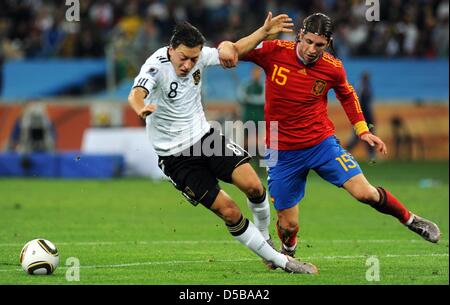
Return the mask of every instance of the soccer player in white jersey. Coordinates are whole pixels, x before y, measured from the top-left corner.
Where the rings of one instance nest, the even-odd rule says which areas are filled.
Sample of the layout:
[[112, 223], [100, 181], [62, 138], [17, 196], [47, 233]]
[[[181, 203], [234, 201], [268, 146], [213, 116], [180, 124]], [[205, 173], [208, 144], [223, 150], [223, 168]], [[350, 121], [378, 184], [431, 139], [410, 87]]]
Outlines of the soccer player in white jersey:
[[[226, 138], [206, 121], [201, 101], [201, 87], [203, 71], [207, 66], [218, 65], [228, 68], [236, 66], [238, 54], [234, 44], [230, 42], [222, 42], [217, 49], [204, 46], [205, 37], [193, 26], [186, 22], [176, 26], [170, 41], [170, 45], [159, 49], [147, 59], [136, 78], [128, 99], [131, 106], [140, 117], [146, 120], [147, 133], [159, 158], [159, 166], [170, 179], [176, 188], [195, 206], [200, 203], [220, 217], [225, 223], [232, 236], [267, 262], [271, 262], [289, 273], [317, 273], [317, 268], [312, 264], [301, 262], [274, 250], [268, 229], [270, 221], [270, 207], [265, 189], [256, 173], [248, 162], [251, 157], [246, 151]], [[263, 26], [252, 34], [251, 38], [259, 43], [269, 36], [283, 31], [290, 32], [293, 25], [287, 14], [274, 17], [269, 13]], [[236, 203], [219, 187], [218, 180], [236, 185], [248, 197], [247, 203], [254, 215], [254, 223], [244, 217]]]

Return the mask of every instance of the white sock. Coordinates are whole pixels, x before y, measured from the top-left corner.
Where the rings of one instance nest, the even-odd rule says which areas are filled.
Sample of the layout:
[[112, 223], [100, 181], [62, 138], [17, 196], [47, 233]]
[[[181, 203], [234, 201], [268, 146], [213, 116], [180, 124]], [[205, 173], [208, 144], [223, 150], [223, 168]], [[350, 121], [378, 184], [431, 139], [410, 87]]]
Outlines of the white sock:
[[408, 226], [413, 222], [415, 214], [414, 216], [414, 214], [410, 212], [410, 214], [411, 214], [409, 219], [408, 220], [405, 224], [407, 226]]
[[241, 218], [243, 219], [236, 225], [231, 227], [227, 226], [229, 230], [233, 237], [255, 253], [262, 258], [266, 260], [274, 263], [275, 265], [284, 269], [288, 260], [286, 256], [278, 252], [269, 245], [261, 233], [258, 229], [252, 222], [245, 218]]
[[284, 244], [282, 244], [283, 248], [288, 251], [292, 251], [296, 249], [297, 245], [297, 244], [296, 242], [293, 246], [289, 247]]
[[259, 203], [252, 203], [247, 197], [247, 204], [249, 208], [253, 214], [253, 220], [255, 225], [259, 230], [263, 236], [265, 240], [269, 239], [269, 235], [270, 215], [270, 207], [267, 192], [265, 192], [265, 198], [263, 202]]

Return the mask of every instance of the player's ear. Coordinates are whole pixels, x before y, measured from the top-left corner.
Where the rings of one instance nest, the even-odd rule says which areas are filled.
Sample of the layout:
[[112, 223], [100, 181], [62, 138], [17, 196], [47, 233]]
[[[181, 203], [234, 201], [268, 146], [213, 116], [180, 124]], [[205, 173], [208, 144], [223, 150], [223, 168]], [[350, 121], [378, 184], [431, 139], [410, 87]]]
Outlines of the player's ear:
[[332, 54], [334, 52], [333, 43], [333, 37], [330, 37], [330, 39], [328, 41], [326, 48], [330, 50], [331, 50]]
[[304, 30], [302, 30], [304, 29], [300, 30], [297, 36], [296, 41], [299, 42], [303, 39], [304, 35]]
[[174, 48], [171, 46], [169, 46], [168, 51], [169, 56], [171, 56], [172, 57], [174, 52]]

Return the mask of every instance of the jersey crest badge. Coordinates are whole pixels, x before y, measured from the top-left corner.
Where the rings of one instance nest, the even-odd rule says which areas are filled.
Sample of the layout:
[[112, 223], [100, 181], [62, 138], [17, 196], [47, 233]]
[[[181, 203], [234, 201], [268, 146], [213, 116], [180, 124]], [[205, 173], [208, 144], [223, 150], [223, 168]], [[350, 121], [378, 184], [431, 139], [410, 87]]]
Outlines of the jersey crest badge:
[[194, 84], [197, 85], [199, 84], [201, 78], [201, 74], [199, 69], [197, 69], [192, 75], [194, 80]]
[[312, 88], [312, 91], [311, 91], [313, 94], [318, 96], [323, 94], [325, 90], [326, 86], [327, 83], [323, 80], [319, 80], [321, 79], [317, 80], [316, 80]]

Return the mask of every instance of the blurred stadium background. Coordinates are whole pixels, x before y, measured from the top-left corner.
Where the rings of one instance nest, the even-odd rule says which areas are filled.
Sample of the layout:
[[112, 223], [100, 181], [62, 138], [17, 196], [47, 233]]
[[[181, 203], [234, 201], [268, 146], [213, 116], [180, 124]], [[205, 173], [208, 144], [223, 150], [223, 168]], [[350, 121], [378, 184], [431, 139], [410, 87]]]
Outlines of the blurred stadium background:
[[[17, 1], [8, 0], [0, 2], [0, 62], [1, 66], [0, 137], [0, 175], [62, 176], [67, 175], [93, 177], [103, 171], [105, 175], [144, 175], [159, 178], [158, 170], [150, 166], [143, 169], [136, 168], [136, 162], [148, 148], [141, 133], [143, 125], [126, 102], [133, 78], [147, 57], [160, 47], [167, 44], [174, 24], [186, 19], [203, 31], [209, 46], [216, 46], [223, 40], [235, 41], [260, 26], [269, 10], [276, 14], [286, 12], [298, 23], [311, 13], [320, 11], [330, 15], [335, 23], [334, 43], [336, 56], [344, 61], [350, 82], [358, 89], [361, 73], [368, 72], [372, 81], [376, 132], [386, 141], [391, 152], [386, 158], [417, 160], [448, 160], [448, 102], [449, 2], [444, 0], [380, 1], [380, 21], [368, 22], [364, 16], [368, 8], [364, 1], [334, 0], [287, 1], [199, 0], [172, 1], [148, 0], [80, 1], [79, 21], [67, 21], [66, 13], [70, 6], [59, 0]], [[243, 110], [237, 102], [239, 86], [250, 79], [251, 64], [241, 62], [238, 68], [226, 71], [219, 67], [207, 69], [204, 79], [204, 101], [209, 120], [239, 120]], [[42, 133], [37, 130], [26, 141], [34, 137], [44, 137], [50, 131], [46, 147], [28, 149], [57, 152], [59, 156], [35, 156], [27, 162], [11, 153], [27, 149], [19, 142], [25, 135], [17, 126], [26, 113], [46, 115], [50, 123]], [[351, 135], [351, 127], [335, 97], [331, 93], [329, 113], [336, 126], [338, 136], [344, 144]], [[91, 153], [104, 153], [103, 169], [94, 169], [94, 173], [71, 172], [74, 164], [62, 164], [63, 160], [88, 161]], [[368, 159], [364, 148], [360, 145], [352, 153], [360, 160]], [[125, 156], [123, 166], [118, 166], [120, 155]], [[279, 38], [293, 40], [293, 36], [287, 35]], [[32, 126], [31, 121], [22, 126]]]

